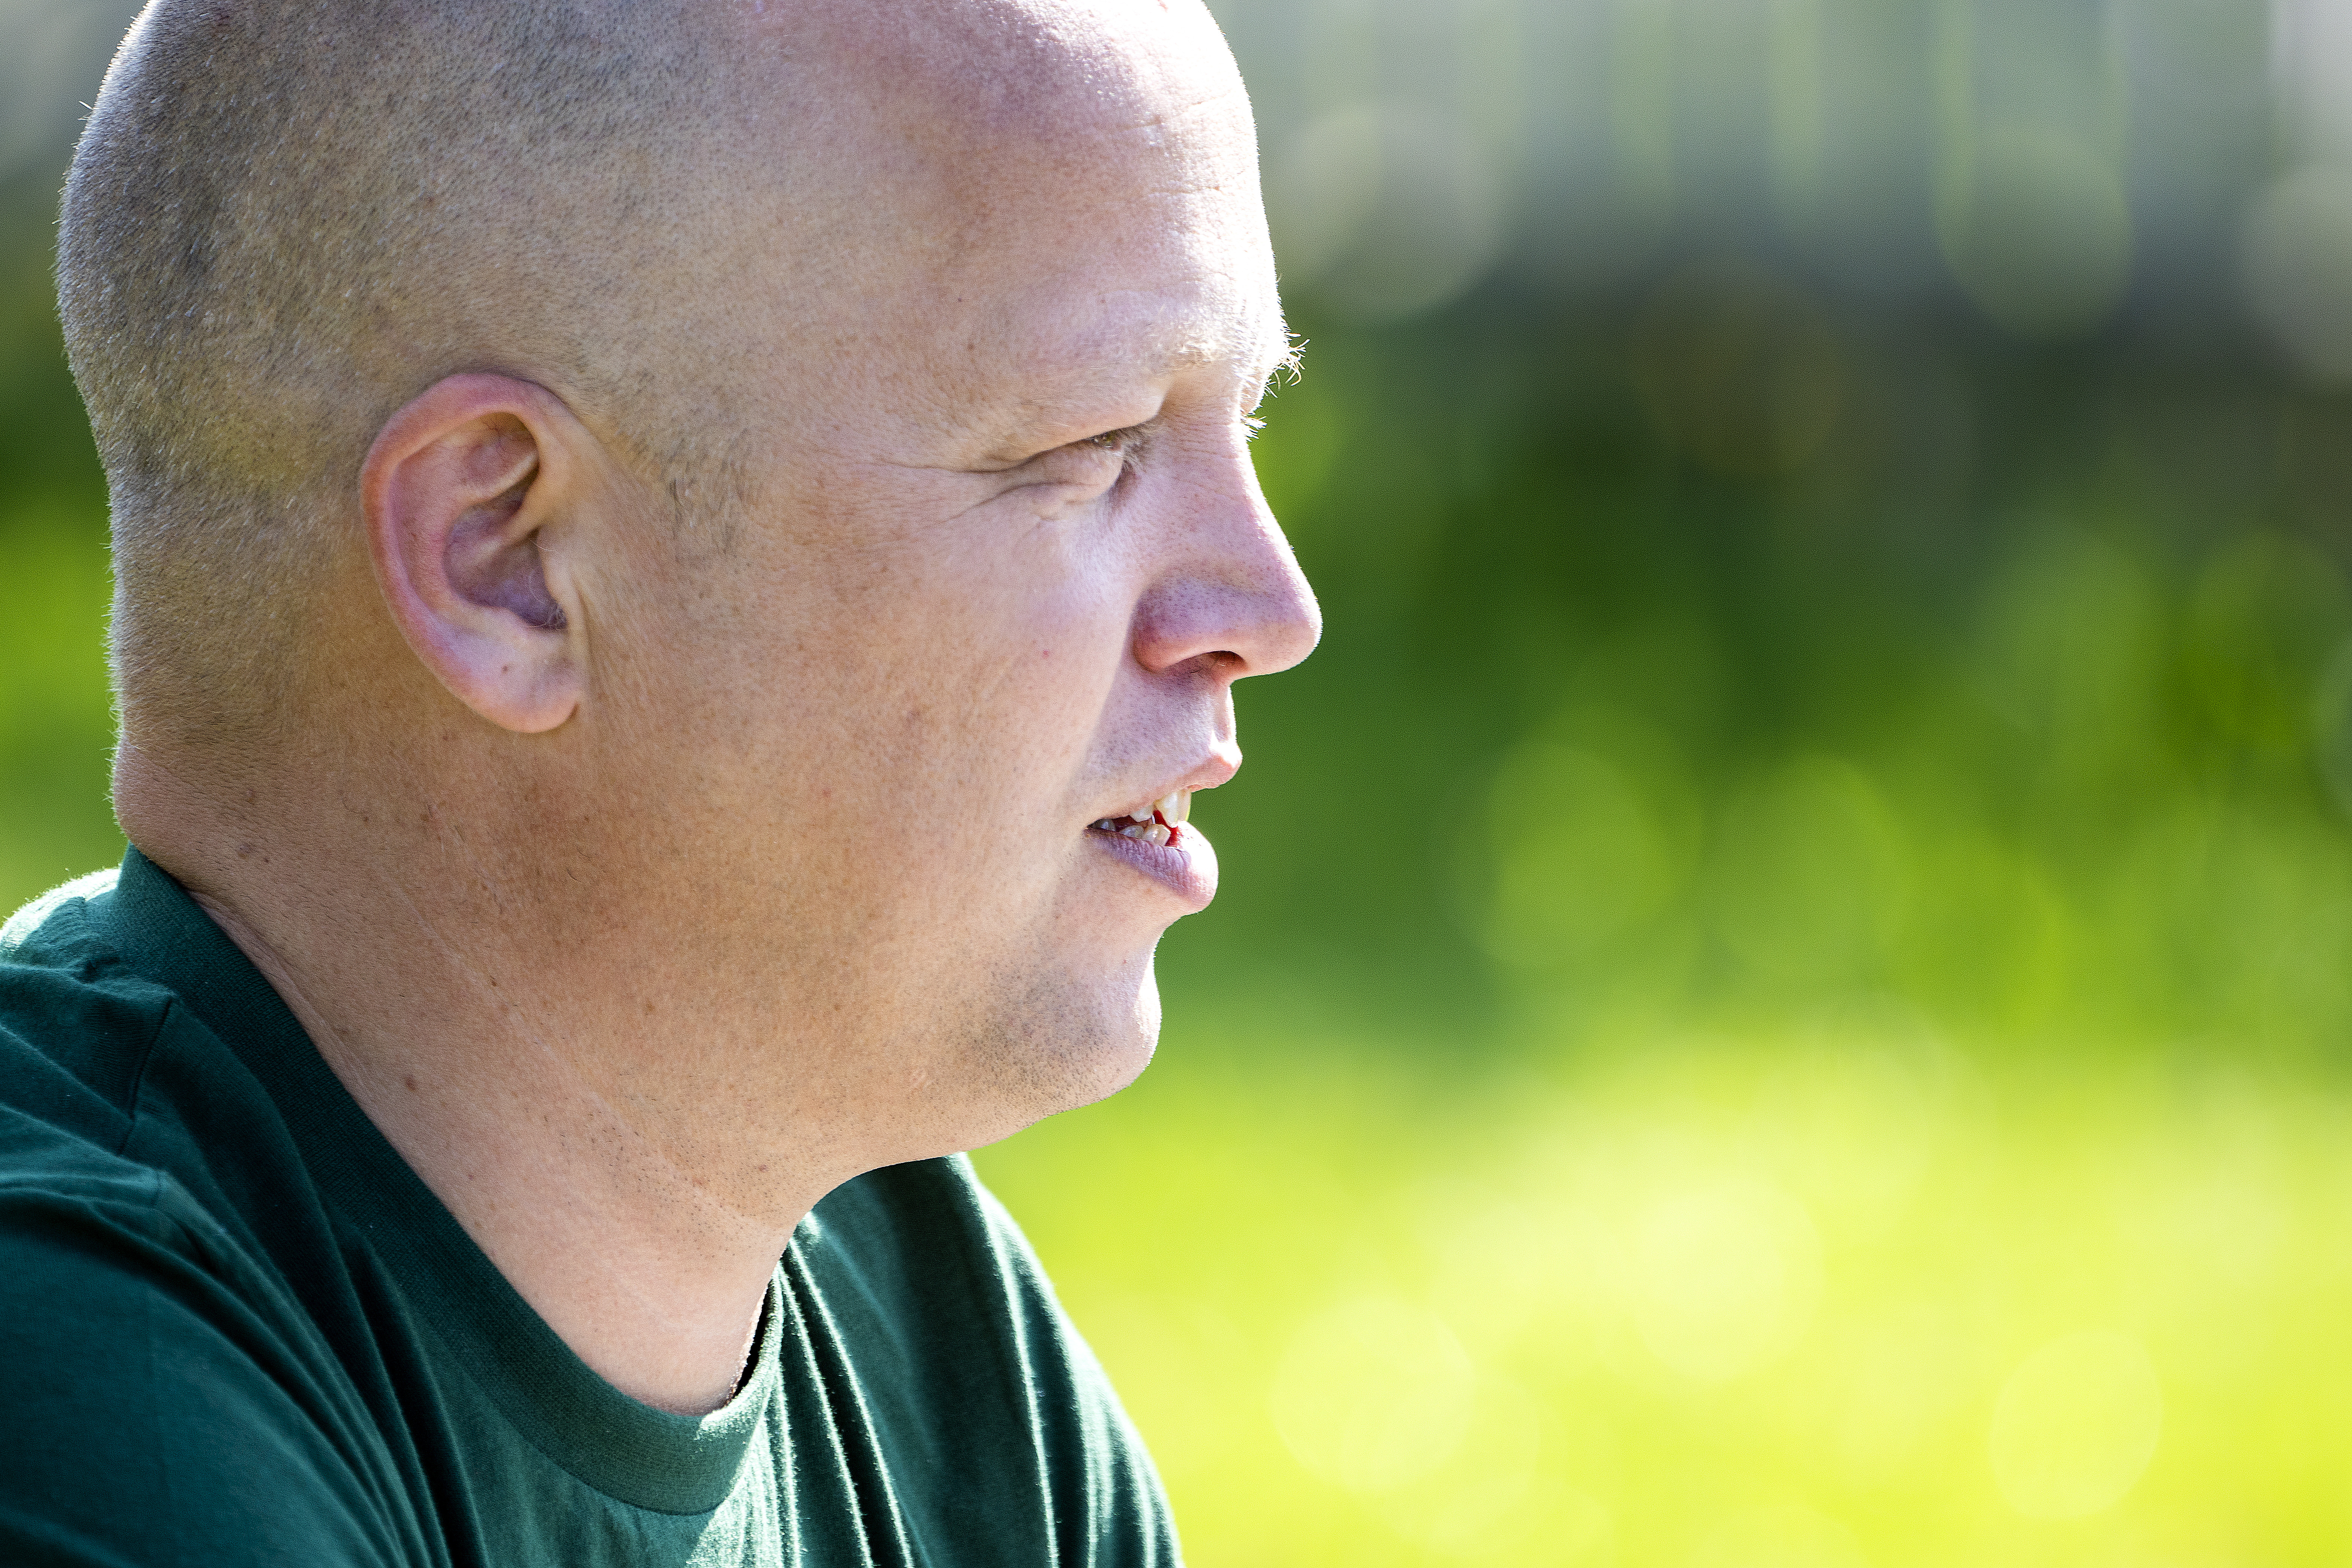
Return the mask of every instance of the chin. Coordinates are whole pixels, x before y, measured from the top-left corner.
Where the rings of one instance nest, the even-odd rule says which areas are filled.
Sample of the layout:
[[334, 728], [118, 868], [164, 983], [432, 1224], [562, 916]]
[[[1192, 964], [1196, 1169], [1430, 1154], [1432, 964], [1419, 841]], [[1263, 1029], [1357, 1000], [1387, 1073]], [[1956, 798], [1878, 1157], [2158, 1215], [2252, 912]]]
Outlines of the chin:
[[1108, 974], [1093, 974], [1081, 981], [1064, 974], [999, 992], [1000, 1004], [968, 1047], [978, 1105], [986, 1105], [984, 1134], [969, 1146], [1002, 1140], [1045, 1117], [1102, 1100], [1131, 1084], [1151, 1061], [1160, 1035], [1160, 1002], [1150, 952]]

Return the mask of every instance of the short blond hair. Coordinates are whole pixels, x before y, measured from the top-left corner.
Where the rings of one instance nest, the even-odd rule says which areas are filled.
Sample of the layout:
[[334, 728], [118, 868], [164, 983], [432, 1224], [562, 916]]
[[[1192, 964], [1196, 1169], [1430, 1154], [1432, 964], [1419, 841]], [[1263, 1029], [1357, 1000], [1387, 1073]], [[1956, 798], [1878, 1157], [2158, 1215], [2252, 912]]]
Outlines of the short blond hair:
[[709, 478], [729, 458], [682, 365], [695, 279], [681, 254], [703, 195], [699, 153], [721, 139], [727, 52], [677, 0], [153, 0], [116, 56], [74, 160], [64, 199], [58, 279], [68, 347], [110, 480], [117, 584], [110, 652], [126, 734], [243, 752], [279, 732], [319, 568], [359, 540], [355, 481], [367, 445], [388, 415], [441, 376], [469, 368], [520, 374], [605, 409], [682, 512], [731, 485]]

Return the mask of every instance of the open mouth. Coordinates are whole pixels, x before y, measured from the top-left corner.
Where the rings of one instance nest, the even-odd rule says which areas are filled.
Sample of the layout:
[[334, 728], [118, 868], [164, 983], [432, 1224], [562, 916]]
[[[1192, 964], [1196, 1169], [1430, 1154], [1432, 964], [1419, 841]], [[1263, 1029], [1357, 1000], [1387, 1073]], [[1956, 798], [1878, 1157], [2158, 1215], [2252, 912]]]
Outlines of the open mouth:
[[1088, 831], [1114, 835], [1156, 846], [1170, 846], [1181, 843], [1183, 826], [1189, 816], [1191, 790], [1178, 789], [1122, 816], [1099, 819], [1090, 825]]

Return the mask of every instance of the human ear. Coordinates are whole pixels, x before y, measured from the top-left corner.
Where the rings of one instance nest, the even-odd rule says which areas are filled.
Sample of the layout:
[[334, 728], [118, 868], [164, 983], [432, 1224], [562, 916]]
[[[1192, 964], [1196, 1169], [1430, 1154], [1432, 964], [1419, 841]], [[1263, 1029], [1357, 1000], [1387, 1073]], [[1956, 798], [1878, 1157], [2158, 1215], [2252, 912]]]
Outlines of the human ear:
[[380, 432], [362, 468], [362, 496], [373, 563], [387, 606], [411, 649], [453, 695], [477, 713], [509, 731], [534, 734], [559, 727], [575, 711], [584, 689], [585, 626], [565, 554], [577, 547], [579, 516], [599, 461], [595, 441], [558, 397], [535, 384], [495, 374], [466, 374], [443, 379], [395, 413]]

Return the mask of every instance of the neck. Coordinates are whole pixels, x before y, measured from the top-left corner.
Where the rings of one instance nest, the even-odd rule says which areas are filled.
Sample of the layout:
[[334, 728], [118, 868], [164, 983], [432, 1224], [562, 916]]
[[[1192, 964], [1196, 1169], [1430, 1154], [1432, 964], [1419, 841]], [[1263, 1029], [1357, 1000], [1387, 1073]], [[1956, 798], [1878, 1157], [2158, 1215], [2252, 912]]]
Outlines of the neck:
[[[705, 1144], [679, 1130], [730, 1121], [724, 1110], [681, 1116], [679, 1089], [646, 1063], [694, 1059], [659, 1046], [695, 1033], [694, 998], [663, 996], [656, 974], [617, 974], [590, 949], [577, 973], [551, 960], [568, 945], [549, 940], [462, 829], [425, 805], [379, 802], [360, 819], [386, 826], [361, 835], [274, 807], [299, 798], [354, 809], [338, 788], [283, 789], [268, 804], [241, 790], [207, 789], [126, 740], [117, 758], [117, 812], [141, 849], [174, 876], [278, 992], [354, 1100], [528, 1302], [585, 1363], [625, 1394], [658, 1407], [696, 1415], [723, 1405], [741, 1379], [769, 1279], [794, 1226], [819, 1196], [850, 1173], [774, 1152], [746, 1166], [720, 1138]], [[768, 1149], [814, 1148], [769, 1120]], [[420, 832], [430, 846], [432, 877], [415, 875]], [[477, 876], [447, 875], [454, 847]]]

